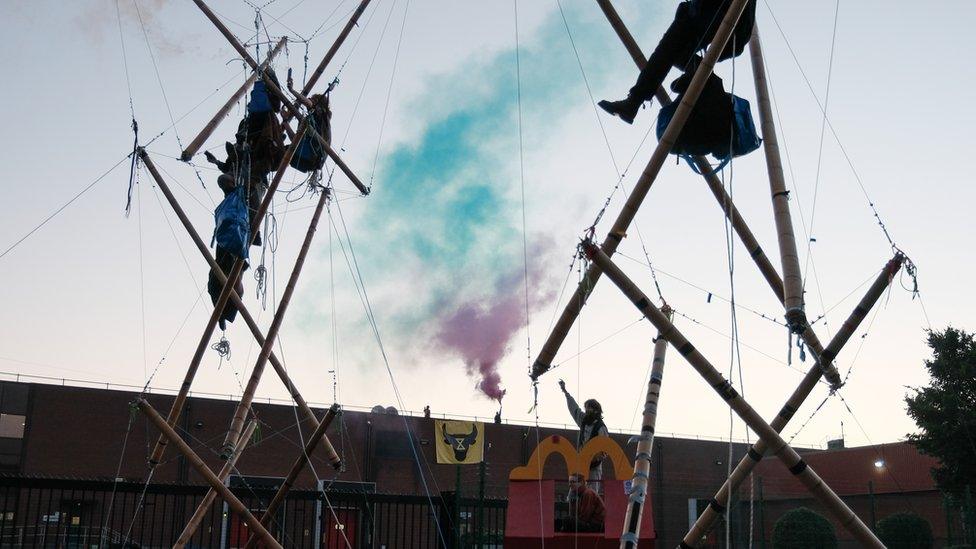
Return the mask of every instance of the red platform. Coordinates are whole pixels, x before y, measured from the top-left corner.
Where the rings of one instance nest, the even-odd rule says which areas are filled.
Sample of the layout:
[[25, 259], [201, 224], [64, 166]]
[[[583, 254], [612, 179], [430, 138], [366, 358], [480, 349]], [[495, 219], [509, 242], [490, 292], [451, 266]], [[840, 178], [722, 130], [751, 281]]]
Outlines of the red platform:
[[[603, 481], [606, 509], [605, 533], [555, 533], [555, 480], [510, 480], [509, 485], [509, 500], [506, 521], [505, 549], [547, 548], [556, 549], [590, 549], [619, 548], [628, 498], [624, 494], [624, 481], [618, 480]], [[654, 547], [654, 528], [651, 508], [649, 504], [642, 515], [639, 543], [641, 549]]]

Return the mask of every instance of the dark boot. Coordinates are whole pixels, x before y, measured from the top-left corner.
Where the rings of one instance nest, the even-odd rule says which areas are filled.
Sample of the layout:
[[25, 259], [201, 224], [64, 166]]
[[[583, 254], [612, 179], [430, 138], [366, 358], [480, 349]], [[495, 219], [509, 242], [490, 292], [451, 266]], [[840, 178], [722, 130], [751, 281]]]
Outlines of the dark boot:
[[597, 104], [602, 109], [612, 115], [618, 116], [622, 120], [628, 124], [632, 124], [643, 102], [630, 95], [623, 100], [615, 101], [602, 100]]

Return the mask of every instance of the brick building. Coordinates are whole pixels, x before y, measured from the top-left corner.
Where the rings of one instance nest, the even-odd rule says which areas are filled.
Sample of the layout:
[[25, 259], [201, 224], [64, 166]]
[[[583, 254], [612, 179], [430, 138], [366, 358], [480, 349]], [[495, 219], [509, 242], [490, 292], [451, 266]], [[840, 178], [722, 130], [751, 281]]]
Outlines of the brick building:
[[[143, 416], [129, 407], [135, 392], [30, 383], [1, 382], [0, 393], [0, 470], [12, 475], [56, 479], [121, 479], [136, 484], [146, 481], [146, 455], [157, 434]], [[347, 411], [331, 427], [328, 435], [348, 466], [336, 475], [319, 452], [312, 458], [318, 478], [349, 483], [374, 483], [377, 493], [439, 496], [460, 487], [463, 497], [474, 497], [481, 477], [476, 466], [457, 467], [437, 464], [433, 444], [433, 421], [422, 417]], [[808, 461], [866, 522], [870, 520], [869, 481], [873, 483], [876, 520], [894, 511], [912, 510], [928, 519], [939, 537], [945, 537], [945, 513], [927, 470], [933, 464], [907, 444], [897, 443], [880, 447], [808, 452]], [[729, 442], [657, 437], [654, 448], [651, 493], [659, 547], [675, 547], [700, 508], [708, 502], [726, 477]], [[283, 477], [300, 451], [298, 413], [289, 405], [257, 403], [254, 410], [262, 423], [259, 439], [242, 455], [237, 468], [249, 477]], [[575, 440], [575, 431], [522, 425], [485, 423], [487, 447], [484, 487], [487, 498], [504, 499], [508, 473], [514, 467], [525, 463], [538, 439], [555, 434]], [[210, 398], [191, 398], [180, 420], [180, 430], [210, 467], [217, 471], [222, 464], [217, 454], [236, 402]], [[782, 512], [800, 504], [816, 508], [775, 460], [765, 459], [754, 476], [763, 484], [752, 508], [762, 507], [753, 536], [771, 537], [773, 523]], [[203, 485], [203, 481], [172, 448], [151, 479], [154, 484]], [[748, 540], [748, 486], [730, 516], [737, 540]], [[147, 398], [163, 414], [170, 408], [172, 396], [153, 394]], [[549, 461], [545, 477], [564, 478], [565, 464]], [[307, 470], [298, 480], [298, 488], [315, 488], [317, 475]], [[632, 460], [635, 447], [627, 442], [629, 435], [613, 434]], [[745, 444], [733, 443], [734, 465], [747, 449]], [[885, 461], [883, 469], [873, 466], [878, 451]], [[417, 443], [412, 447], [408, 429]], [[302, 425], [304, 437], [311, 431]]]

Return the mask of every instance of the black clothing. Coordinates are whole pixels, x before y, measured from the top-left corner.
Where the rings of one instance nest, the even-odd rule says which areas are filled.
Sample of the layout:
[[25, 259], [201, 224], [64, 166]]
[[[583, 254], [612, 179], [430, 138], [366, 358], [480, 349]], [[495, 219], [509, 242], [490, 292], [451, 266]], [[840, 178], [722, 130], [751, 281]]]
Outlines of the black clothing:
[[[674, 20], [662, 38], [641, 72], [635, 85], [630, 91], [631, 97], [644, 101], [651, 100], [666, 77], [672, 66], [681, 70], [693, 73], [702, 59], [696, 53], [708, 47], [733, 0], [688, 0], [682, 2], [677, 8]], [[755, 20], [756, 0], [749, 0], [741, 15], [729, 41], [719, 57], [719, 61], [735, 57], [742, 53], [751, 36]]]
[[[218, 265], [225, 276], [229, 276], [235, 262], [238, 258], [217, 245], [216, 249], [215, 260]], [[211, 268], [208, 278], [208, 292], [215, 306], [224, 286]], [[238, 311], [232, 300], [228, 302], [223, 310], [219, 321], [221, 330], [226, 330], [226, 322], [233, 322], [236, 318]], [[238, 279], [236, 288], [238, 295], [243, 295], [244, 290], [242, 282]], [[244, 268], [246, 271], [247, 263]]]

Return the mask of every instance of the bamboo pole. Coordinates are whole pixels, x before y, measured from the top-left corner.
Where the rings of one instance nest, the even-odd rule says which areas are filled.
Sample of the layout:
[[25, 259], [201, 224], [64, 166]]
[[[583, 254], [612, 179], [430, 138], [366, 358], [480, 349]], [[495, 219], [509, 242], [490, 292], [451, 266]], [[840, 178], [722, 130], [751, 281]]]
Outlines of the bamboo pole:
[[[730, 6], [691, 81], [686, 92], [644, 170], [601, 246], [606, 254], [611, 257], [624, 237], [639, 208], [659, 173], [676, 139], [680, 133], [719, 57], [730, 37], [736, 23], [746, 5], [747, 0], [734, 0]], [[598, 266], [591, 264], [550, 334], [533, 365], [531, 377], [536, 379], [551, 367], [551, 363], [586, 301], [593, 287], [602, 273]]]
[[[257, 70], [258, 65], [244, 47], [202, 0], [192, 0], [205, 15], [217, 28], [231, 44], [232, 46], [251, 67]], [[370, 191], [358, 178], [347, 165], [332, 148], [330, 144], [313, 128], [307, 128], [307, 132], [318, 140], [323, 146], [324, 152], [333, 159], [342, 172], [348, 177], [363, 195], [368, 195]], [[269, 91], [278, 97], [287, 110], [284, 118], [286, 122], [291, 116], [300, 121], [304, 121], [297, 108], [276, 83], [265, 77], [265, 83]], [[290, 125], [285, 123], [281, 126], [290, 132]], [[292, 135], [293, 140], [297, 139]]]
[[287, 42], [287, 37], [282, 37], [257, 70], [254, 70], [250, 76], [244, 83], [221, 108], [181, 154], [181, 161], [188, 161], [194, 156], [223, 120], [235, 104], [264, 72], [271, 61], [281, 50]]
[[[904, 256], [898, 252], [886, 265], [820, 356], [820, 360], [833, 360], [880, 298], [904, 262]], [[821, 377], [822, 369], [815, 363], [770, 424], [776, 432], [781, 432], [816, 386]], [[753, 470], [767, 450], [767, 443], [759, 439], [737, 465], [713, 499], [713, 501], [728, 501], [729, 494], [735, 492]], [[692, 546], [708, 532], [721, 513], [710, 505], [699, 517], [684, 538], [685, 545]]]
[[[216, 262], [209, 249], [177, 201], [168, 185], [162, 177], [149, 156], [144, 150], [140, 150], [140, 157], [192, 240], [217, 276], [220, 283], [226, 285], [227, 277]], [[291, 397], [307, 420], [315, 429], [318, 425], [318, 420], [306, 401], [292, 381], [277, 356], [272, 352], [269, 356], [269, 361], [288, 391]], [[263, 346], [266, 340], [264, 334], [236, 291], [231, 292], [231, 300], [234, 304], [259, 345]], [[333, 456], [328, 456], [331, 462]]]
[[[627, 276], [620, 270], [600, 248], [587, 240], [583, 245], [588, 257], [599, 265], [611, 280], [659, 331], [661, 337], [669, 342], [727, 403], [730, 407], [769, 447], [771, 451], [790, 471], [838, 520], [863, 546], [883, 548], [882, 544], [866, 526], [785, 440], [746, 402], [723, 376], [685, 337]], [[710, 506], [717, 507], [719, 511], [725, 508], [716, 500], [712, 500]]]
[[[190, 541], [208, 512], [210, 511], [210, 507], [217, 495], [217, 493], [212, 487], [206, 494], [183, 530], [178, 539], [173, 545], [174, 549], [183, 549]], [[229, 460], [225, 462], [217, 476], [221, 483], [225, 482], [235, 468], [237, 462], [247, 445], [257, 425], [256, 420], [251, 420], [242, 435], [242, 442]]]
[[[636, 549], [638, 545], [641, 520], [645, 507], [649, 477], [657, 413], [657, 407], [662, 383], [667, 341], [659, 334], [655, 341], [651, 374], [648, 384], [646, 401], [643, 413], [642, 426], [637, 446], [633, 480], [621, 538], [620, 549]], [[671, 308], [666, 305], [661, 310], [670, 321], [672, 313]]]
[[282, 547], [267, 530], [253, 515], [247, 508], [213, 472], [160, 414], [144, 399], [140, 397], [135, 404], [174, 446], [187, 457], [188, 461], [228, 505], [233, 512], [237, 513], [254, 532], [261, 537], [262, 541], [270, 547], [278, 548]]
[[336, 39], [319, 64], [310, 76], [303, 87], [301, 94], [307, 96], [311, 92], [313, 87], [324, 71], [359, 20], [365, 11], [371, 0], [362, 0]]
[[754, 26], [749, 46], [751, 62], [754, 77], [763, 142], [781, 261], [785, 294], [784, 298], [785, 314], [788, 325], [794, 333], [800, 333], [808, 322], [804, 311], [803, 284], [789, 204], [789, 195], [787, 190], [772, 111], [758, 27]]
[[[324, 434], [337, 415], [341, 413], [338, 404], [333, 404], [327, 411], [316, 429], [306, 441], [303, 451], [296, 459], [275, 495], [267, 507], [259, 522], [266, 526], [271, 522], [278, 509], [283, 503], [288, 492], [293, 486], [298, 477], [304, 469], [309, 460], [309, 456], [313, 453], [320, 440], [327, 440]], [[251, 535], [243, 549], [254, 547], [258, 537]]]
[[[292, 298], [300, 276], [321, 216], [330, 194], [328, 189], [324, 189], [320, 195], [306, 234], [283, 294], [280, 299], [273, 319], [247, 385], [235, 411], [229, 430], [225, 438], [221, 456], [231, 456], [249, 412], [252, 401]], [[341, 462], [330, 441], [324, 439], [324, 444], [332, 466], [338, 469]]]
[[[704, 176], [707, 185], [752, 259], [776, 296], [785, 307], [785, 293], [783, 281], [758, 242], [751, 230], [725, 190], [717, 175], [711, 173], [711, 168], [706, 157], [695, 157], [695, 162], [701, 172], [709, 174]], [[605, 15], [639, 68], [643, 68], [646, 63], [646, 59], [609, 0], [597, 0]], [[823, 346], [807, 322], [798, 335], [807, 345], [815, 356], [819, 356], [823, 351]], [[825, 370], [825, 376], [835, 389], [839, 387], [840, 377], [832, 361], [820, 361], [821, 368]], [[659, 86], [656, 97], [663, 106], [672, 102], [666, 91]], [[557, 342], [557, 350], [562, 341]]]
[[[190, 363], [186, 375], [167, 418], [168, 425], [175, 425], [181, 413], [194, 378], [220, 317], [230, 298], [243, 270], [243, 260], [237, 259], [228, 275], [227, 280], [216, 303]], [[308, 125], [303, 121], [299, 127], [297, 137], [286, 151], [271, 183], [254, 217], [250, 222], [250, 236], [257, 231], [294, 153]], [[152, 469], [159, 463], [165, 450], [166, 438], [160, 435], [150, 456], [149, 464]]]

